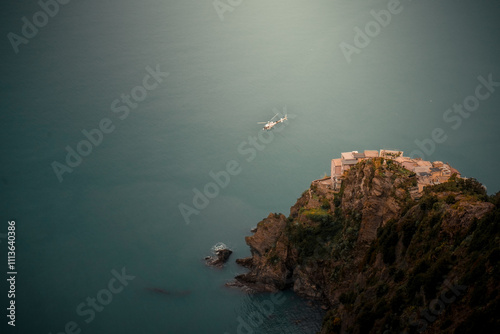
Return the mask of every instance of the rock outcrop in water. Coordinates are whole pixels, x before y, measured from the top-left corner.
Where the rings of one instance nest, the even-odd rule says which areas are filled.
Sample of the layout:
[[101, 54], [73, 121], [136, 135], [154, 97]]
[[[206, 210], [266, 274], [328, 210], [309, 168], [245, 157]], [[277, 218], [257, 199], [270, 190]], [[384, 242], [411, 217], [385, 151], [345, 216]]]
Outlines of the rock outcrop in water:
[[207, 256], [205, 259], [207, 265], [210, 266], [218, 268], [222, 268], [224, 265], [229, 259], [229, 258], [233, 252], [232, 250], [226, 248], [223, 248], [215, 250], [215, 256]]
[[289, 218], [279, 214], [271, 214], [257, 225], [256, 232], [245, 239], [251, 250], [252, 257], [236, 260], [239, 264], [249, 269], [248, 273], [237, 276], [230, 285], [241, 286], [253, 292], [269, 292], [286, 289], [291, 289], [300, 295], [322, 301], [329, 309], [323, 323], [322, 333], [348, 333], [455, 332], [460, 333], [485, 331], [494, 328], [499, 328], [500, 298], [498, 291], [500, 284], [500, 194], [488, 197], [483, 186], [473, 179], [452, 178], [446, 183], [427, 188], [420, 200], [413, 200], [408, 189], [415, 185], [414, 174], [389, 161], [379, 158], [360, 162], [346, 174], [340, 193], [333, 192], [326, 181], [315, 181], [291, 209]]

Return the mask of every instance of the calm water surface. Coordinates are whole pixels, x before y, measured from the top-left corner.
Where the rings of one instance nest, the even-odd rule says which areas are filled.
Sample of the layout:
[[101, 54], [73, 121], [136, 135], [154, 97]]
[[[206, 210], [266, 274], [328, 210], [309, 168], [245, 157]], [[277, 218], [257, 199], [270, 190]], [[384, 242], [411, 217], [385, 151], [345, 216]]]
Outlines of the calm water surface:
[[[444, 111], [474, 93], [480, 75], [500, 82], [498, 2], [402, 1], [399, 13], [347, 62], [339, 46], [343, 42], [354, 45], [355, 27], [363, 28], [374, 19], [370, 11], [387, 9], [388, 1], [244, 1], [221, 21], [211, 1], [73, 1], [59, 8], [59, 12], [15, 53], [6, 35], [12, 31], [20, 36], [24, 15], [30, 20], [40, 8], [35, 0], [0, 5], [3, 40], [1, 44], [0, 188], [2, 259], [6, 259], [7, 220], [15, 219], [17, 228], [16, 328], [7, 328], [4, 314], [1, 326], [9, 333], [60, 333], [73, 320], [84, 333], [235, 333], [253, 314], [256, 326], [248, 325], [256, 333], [314, 333], [320, 328], [322, 313], [293, 294], [284, 294], [269, 316], [259, 321], [257, 304], [272, 300], [270, 295], [250, 296], [222, 285], [243, 270], [232, 261], [222, 270], [207, 269], [202, 260], [217, 242], [225, 242], [234, 252], [231, 259], [250, 256], [244, 238], [252, 227], [270, 212], [287, 212], [312, 180], [329, 171], [329, 160], [344, 151], [395, 147], [409, 153], [418, 148], [415, 141], [429, 138], [436, 126], [446, 131], [447, 141], [437, 145], [429, 159], [447, 161], [467, 176], [477, 177], [492, 192], [499, 191], [498, 162], [500, 91], [494, 92], [455, 130], [443, 120]], [[192, 205], [193, 188], [202, 189], [211, 179], [208, 173], [223, 170], [230, 159], [239, 162], [242, 171], [186, 225], [177, 205]], [[67, 145], [74, 149], [85, 137], [81, 130], [93, 130], [107, 117], [115, 130], [103, 136], [102, 142], [59, 182], [50, 164], [65, 161]], [[123, 119], [110, 108], [113, 102], [143, 83], [147, 66], [170, 73]], [[273, 107], [294, 117], [253, 155], [240, 153], [260, 131], [258, 123], [274, 116]], [[123, 269], [131, 278], [121, 290], [114, 276]], [[2, 306], [7, 307], [7, 286], [2, 279]], [[93, 298], [102, 301], [95, 309], [89, 306]], [[166, 290], [171, 294], [154, 293], [155, 288]]]

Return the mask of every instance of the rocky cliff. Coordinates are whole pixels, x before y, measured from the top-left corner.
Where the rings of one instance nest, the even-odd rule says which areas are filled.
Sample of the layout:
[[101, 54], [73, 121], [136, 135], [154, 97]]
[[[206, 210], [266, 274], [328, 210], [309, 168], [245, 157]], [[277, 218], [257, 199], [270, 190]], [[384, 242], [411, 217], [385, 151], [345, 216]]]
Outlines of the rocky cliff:
[[500, 272], [500, 194], [488, 197], [484, 188], [474, 179], [466, 180], [452, 177], [449, 182], [427, 188], [420, 199], [414, 200], [408, 191], [416, 184], [415, 175], [389, 160], [378, 158], [361, 162], [349, 171], [338, 194], [332, 191], [327, 180], [313, 182], [292, 207], [288, 218], [281, 214], [271, 214], [258, 224], [254, 235], [245, 238], [251, 250], [252, 257], [236, 260], [239, 264], [249, 269], [247, 273], [237, 276], [232, 285], [242, 286], [251, 291], [272, 291], [291, 289], [300, 295], [319, 300], [327, 306], [328, 312], [323, 323], [322, 333], [350, 333], [477, 332], [499, 327], [500, 301], [498, 293]]

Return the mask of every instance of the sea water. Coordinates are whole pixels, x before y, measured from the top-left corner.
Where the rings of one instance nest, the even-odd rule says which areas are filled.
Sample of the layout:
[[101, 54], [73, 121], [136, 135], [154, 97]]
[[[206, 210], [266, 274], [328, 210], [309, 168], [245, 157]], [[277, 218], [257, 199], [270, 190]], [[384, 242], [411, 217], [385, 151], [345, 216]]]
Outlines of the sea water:
[[[363, 30], [374, 17], [369, 11], [389, 10], [389, 1], [243, 1], [219, 15], [212, 1], [73, 1], [65, 5], [15, 53], [7, 33], [22, 34], [23, 16], [32, 21], [40, 6], [36, 1], [1, 5], [2, 34], [1, 129], [1, 236], [2, 257], [6, 262], [7, 220], [16, 220], [16, 327], [7, 326], [4, 314], [1, 326], [10, 332], [27, 333], [196, 333], [315, 333], [321, 327], [322, 310], [291, 293], [252, 295], [223, 285], [244, 270], [233, 261], [251, 254], [244, 240], [252, 228], [272, 211], [286, 213], [312, 181], [330, 172], [330, 160], [344, 151], [389, 148], [411, 152], [419, 148], [416, 142], [432, 138], [432, 130], [442, 127], [448, 139], [436, 145], [427, 159], [446, 161], [467, 176], [476, 177], [495, 193], [500, 187], [497, 171], [499, 92], [494, 92], [454, 130], [442, 117], [446, 110], [475, 92], [479, 76], [500, 81], [499, 49], [494, 37], [499, 24], [496, 18], [497, 3], [401, 1], [389, 23], [370, 32], [369, 43], [346, 58], [340, 43], [355, 46], [356, 26]], [[66, 165], [67, 146], [76, 151], [86, 132], [101, 128], [103, 120], [107, 125], [98, 146], [80, 148], [89, 154], [58, 178], [53, 162]], [[222, 270], [206, 267], [203, 260], [220, 241], [235, 252]], [[217, 187], [208, 186], [209, 199], [195, 207], [196, 192], [215, 182], [211, 175], [227, 170], [227, 163], [232, 161], [238, 168]], [[158, 84], [132, 105], [122, 101], [127, 95], [140, 94], [146, 76], [157, 69], [169, 74], [148, 85]], [[268, 121], [275, 113], [288, 114], [289, 121], [265, 137], [258, 122]], [[7, 284], [2, 280], [2, 310], [7, 306]], [[193, 208], [186, 219], [178, 208], [182, 203]]]

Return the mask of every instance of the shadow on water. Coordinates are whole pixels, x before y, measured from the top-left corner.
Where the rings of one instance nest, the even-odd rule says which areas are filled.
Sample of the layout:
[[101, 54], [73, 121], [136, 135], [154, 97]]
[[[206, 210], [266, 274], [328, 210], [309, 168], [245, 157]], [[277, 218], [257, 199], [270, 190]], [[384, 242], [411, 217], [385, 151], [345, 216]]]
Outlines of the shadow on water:
[[231, 322], [232, 327], [228, 328], [225, 333], [286, 333], [303, 334], [316, 333], [321, 329], [321, 325], [325, 312], [321, 309], [320, 304], [302, 298], [290, 291], [282, 291], [284, 292], [270, 293], [250, 294], [243, 298], [240, 307], [234, 311], [235, 321]]

